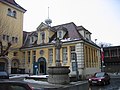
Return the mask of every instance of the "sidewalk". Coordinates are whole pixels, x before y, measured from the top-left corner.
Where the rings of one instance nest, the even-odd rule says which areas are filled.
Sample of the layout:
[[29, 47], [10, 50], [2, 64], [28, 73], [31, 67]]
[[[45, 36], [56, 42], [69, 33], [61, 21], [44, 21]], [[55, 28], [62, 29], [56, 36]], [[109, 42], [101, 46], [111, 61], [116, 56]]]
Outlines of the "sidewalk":
[[34, 87], [39, 86], [36, 88], [66, 88], [76, 86], [85, 84], [88, 85], [88, 81], [83, 81], [71, 82], [68, 84], [63, 85], [57, 84], [51, 84], [46, 81], [40, 81], [30, 80], [26, 80], [24, 79], [25, 82], [29, 83]]
[[[88, 81], [87, 80], [85, 81], [81, 81], [71, 82], [68, 84], [63, 85], [57, 84], [51, 84], [46, 81], [35, 80], [33, 79], [25, 78], [26, 77], [30, 77], [28, 76], [30, 75], [26, 74], [21, 75], [23, 74], [19, 74], [17, 75], [16, 73], [15, 75], [11, 75], [10, 79], [13, 80], [15, 79], [16, 80], [20, 78], [24, 78], [25, 79], [22, 81], [29, 83], [32, 87], [39, 88], [68, 88], [76, 86], [81, 86], [82, 88], [83, 84], [85, 88], [86, 86], [86, 89], [88, 85]], [[44, 75], [42, 76], [32, 76], [37, 78], [40, 77], [44, 77], [42, 78], [46, 77]]]
[[120, 73], [107, 73], [109, 74], [111, 78], [120, 78]]

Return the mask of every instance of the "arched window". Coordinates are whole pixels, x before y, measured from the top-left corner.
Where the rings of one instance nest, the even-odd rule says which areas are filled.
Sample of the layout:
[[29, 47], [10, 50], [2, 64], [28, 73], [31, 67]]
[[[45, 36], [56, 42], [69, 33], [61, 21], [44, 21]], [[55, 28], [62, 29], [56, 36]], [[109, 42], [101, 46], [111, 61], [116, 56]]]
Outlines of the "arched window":
[[16, 11], [13, 11], [12, 15], [13, 13], [13, 17], [16, 17]]
[[12, 13], [10, 8], [8, 8], [8, 15], [11, 16], [11, 12]]

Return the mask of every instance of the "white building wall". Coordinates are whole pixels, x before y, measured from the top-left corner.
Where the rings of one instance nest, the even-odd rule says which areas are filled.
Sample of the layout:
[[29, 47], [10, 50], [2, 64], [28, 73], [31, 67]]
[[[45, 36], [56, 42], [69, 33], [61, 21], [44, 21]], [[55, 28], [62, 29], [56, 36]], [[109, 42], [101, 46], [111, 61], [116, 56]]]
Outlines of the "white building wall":
[[78, 43], [76, 46], [75, 50], [76, 50], [77, 57], [78, 69], [80, 75], [83, 75], [84, 65], [84, 47], [83, 43]]

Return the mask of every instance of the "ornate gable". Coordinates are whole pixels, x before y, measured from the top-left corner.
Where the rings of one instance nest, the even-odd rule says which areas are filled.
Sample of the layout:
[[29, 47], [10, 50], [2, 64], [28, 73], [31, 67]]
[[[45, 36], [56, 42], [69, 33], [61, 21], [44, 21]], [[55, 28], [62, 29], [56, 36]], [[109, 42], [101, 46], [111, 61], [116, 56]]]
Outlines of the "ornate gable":
[[37, 31], [40, 31], [44, 29], [48, 28], [48, 24], [47, 26], [46, 24], [42, 22], [37, 28]]

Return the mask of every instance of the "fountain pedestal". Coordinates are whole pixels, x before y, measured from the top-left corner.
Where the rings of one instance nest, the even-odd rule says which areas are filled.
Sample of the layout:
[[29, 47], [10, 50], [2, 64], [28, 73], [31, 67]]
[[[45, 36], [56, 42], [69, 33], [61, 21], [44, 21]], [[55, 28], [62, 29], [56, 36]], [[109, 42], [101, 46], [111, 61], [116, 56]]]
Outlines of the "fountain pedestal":
[[69, 67], [67, 66], [50, 66], [52, 67], [48, 67], [48, 71], [49, 77], [48, 78], [48, 82], [54, 84], [69, 84], [70, 83], [70, 79], [68, 74], [70, 73]]

